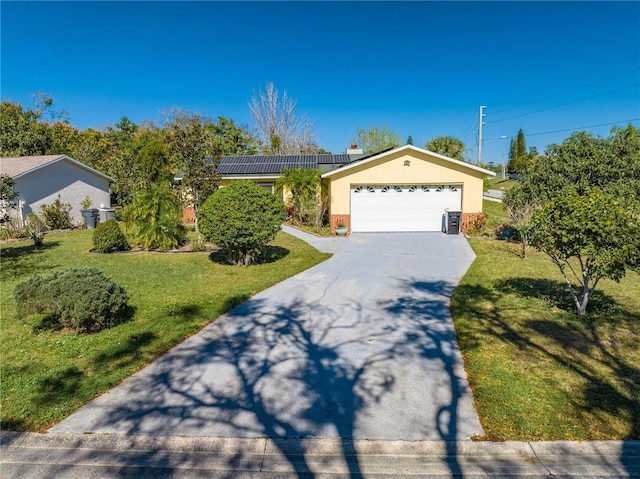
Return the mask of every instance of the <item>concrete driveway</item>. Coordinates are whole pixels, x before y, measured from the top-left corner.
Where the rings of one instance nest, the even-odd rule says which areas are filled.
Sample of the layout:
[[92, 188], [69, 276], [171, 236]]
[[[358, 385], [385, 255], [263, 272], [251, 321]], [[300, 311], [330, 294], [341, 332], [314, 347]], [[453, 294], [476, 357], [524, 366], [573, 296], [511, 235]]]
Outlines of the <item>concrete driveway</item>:
[[436, 233], [386, 233], [354, 234], [347, 238], [316, 238], [293, 231], [322, 250], [335, 252], [331, 259], [261, 293], [226, 314], [136, 374], [49, 430], [56, 433], [72, 432], [231, 437], [333, 437], [349, 439], [460, 440], [483, 434], [465, 374], [448, 307], [451, 293], [475, 257], [464, 236]]

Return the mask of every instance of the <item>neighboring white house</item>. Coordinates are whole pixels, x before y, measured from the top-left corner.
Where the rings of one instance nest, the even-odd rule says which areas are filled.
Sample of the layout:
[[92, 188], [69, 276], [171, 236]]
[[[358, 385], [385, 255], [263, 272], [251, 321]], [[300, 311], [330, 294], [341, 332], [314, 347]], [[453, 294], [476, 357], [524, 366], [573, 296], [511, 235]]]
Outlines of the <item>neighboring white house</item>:
[[7, 157], [0, 158], [0, 173], [10, 176], [16, 183], [15, 190], [18, 194], [19, 210], [16, 215], [23, 221], [27, 214], [32, 211], [39, 213], [41, 205], [53, 203], [59, 195], [62, 203], [69, 203], [72, 207], [70, 214], [74, 222], [83, 221], [80, 213], [81, 203], [86, 197], [92, 198], [92, 208], [110, 208], [110, 194], [109, 185], [112, 178], [66, 155], [45, 155], [43, 156]]

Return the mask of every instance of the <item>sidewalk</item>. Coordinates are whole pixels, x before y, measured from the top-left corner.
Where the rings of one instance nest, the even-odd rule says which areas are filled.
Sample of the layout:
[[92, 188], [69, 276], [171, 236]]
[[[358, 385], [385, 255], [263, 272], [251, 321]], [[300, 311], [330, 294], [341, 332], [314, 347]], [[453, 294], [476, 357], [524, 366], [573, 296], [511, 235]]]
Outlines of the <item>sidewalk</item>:
[[461, 441], [455, 442], [433, 441], [383, 441], [324, 439], [243, 439], [200, 437], [108, 435], [92, 434], [42, 434], [2, 432], [0, 438], [1, 442], [0, 477], [29, 479], [52, 478], [69, 479], [124, 478], [297, 478], [488, 478], [640, 478], [640, 441], [572, 442], [508, 442], [500, 443]]

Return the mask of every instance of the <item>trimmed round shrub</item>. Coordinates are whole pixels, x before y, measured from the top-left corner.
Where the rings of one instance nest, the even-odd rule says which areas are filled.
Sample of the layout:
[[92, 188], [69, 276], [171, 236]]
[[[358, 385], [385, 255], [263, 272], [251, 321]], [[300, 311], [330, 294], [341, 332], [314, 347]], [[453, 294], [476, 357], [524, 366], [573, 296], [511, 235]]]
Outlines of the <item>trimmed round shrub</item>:
[[95, 251], [103, 253], [112, 253], [118, 251], [124, 251], [129, 250], [129, 245], [124, 234], [121, 229], [119, 224], [115, 219], [111, 219], [97, 225], [93, 233], [93, 243]]
[[285, 210], [283, 201], [277, 196], [271, 193], [264, 188], [250, 181], [238, 181], [216, 191], [208, 198], [199, 210], [198, 222], [199, 228], [205, 239], [216, 244], [225, 254], [229, 261], [237, 265], [249, 265], [259, 261], [268, 243], [272, 241], [279, 230], [285, 217]]
[[73, 329], [77, 332], [94, 332], [113, 325], [124, 319], [127, 311], [128, 296], [124, 288], [114, 282], [97, 269], [88, 267], [73, 267], [41, 276], [37, 274], [30, 278], [17, 284], [13, 293], [16, 304], [16, 313], [20, 319], [32, 314], [44, 314], [49, 316], [63, 327]]

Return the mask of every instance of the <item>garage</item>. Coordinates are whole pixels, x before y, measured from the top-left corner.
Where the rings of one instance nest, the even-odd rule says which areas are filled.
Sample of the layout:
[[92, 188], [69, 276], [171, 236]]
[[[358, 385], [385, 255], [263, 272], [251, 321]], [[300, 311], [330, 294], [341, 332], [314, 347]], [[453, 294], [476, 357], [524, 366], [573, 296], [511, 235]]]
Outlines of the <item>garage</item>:
[[357, 232], [442, 231], [443, 219], [446, 209], [461, 209], [462, 201], [462, 185], [423, 185], [354, 185], [351, 189], [351, 231]]
[[322, 175], [322, 184], [328, 208], [331, 231], [335, 232], [338, 225], [345, 225], [348, 232], [443, 232], [443, 218], [447, 209], [460, 210], [458, 231], [464, 231], [482, 217], [483, 183], [486, 177], [496, 176], [492, 172], [472, 164], [457, 160], [410, 145], [405, 145], [352, 161]]

